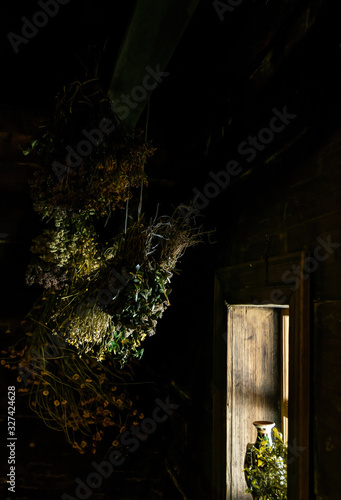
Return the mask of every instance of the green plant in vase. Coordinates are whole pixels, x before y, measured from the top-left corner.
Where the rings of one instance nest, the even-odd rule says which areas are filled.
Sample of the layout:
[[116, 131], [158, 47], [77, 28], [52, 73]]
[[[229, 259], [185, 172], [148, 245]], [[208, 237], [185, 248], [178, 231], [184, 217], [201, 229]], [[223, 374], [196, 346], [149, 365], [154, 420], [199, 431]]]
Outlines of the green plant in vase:
[[274, 439], [270, 445], [269, 440], [265, 434], [261, 440], [253, 445], [248, 447], [247, 452], [246, 461], [247, 467], [243, 468], [248, 486], [245, 493], [251, 493], [256, 500], [287, 500], [287, 447], [284, 443], [281, 434], [274, 426], [273, 431]]

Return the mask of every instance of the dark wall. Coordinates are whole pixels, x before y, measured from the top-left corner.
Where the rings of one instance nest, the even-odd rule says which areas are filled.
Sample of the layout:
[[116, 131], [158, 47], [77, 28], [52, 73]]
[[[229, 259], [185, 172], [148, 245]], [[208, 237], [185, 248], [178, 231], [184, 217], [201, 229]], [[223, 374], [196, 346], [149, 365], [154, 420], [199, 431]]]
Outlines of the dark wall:
[[[340, 393], [341, 379], [339, 364], [341, 345], [340, 321], [341, 317], [341, 291], [340, 287], [341, 271], [341, 167], [340, 163], [341, 141], [341, 129], [336, 129], [327, 137], [322, 129], [310, 134], [288, 154], [283, 155], [281, 159], [261, 168], [234, 186], [233, 191], [224, 193], [218, 201], [220, 213], [226, 214], [228, 221], [225, 228], [220, 228], [219, 267], [251, 262], [304, 250], [309, 251], [310, 259], [305, 261], [304, 274], [311, 279], [311, 424], [312, 428], [311, 439], [313, 452], [315, 493], [322, 499], [336, 499], [339, 491], [338, 482], [337, 454], [341, 442], [337, 430], [340, 419], [341, 397]], [[297, 270], [287, 269], [286, 279], [298, 286]]]

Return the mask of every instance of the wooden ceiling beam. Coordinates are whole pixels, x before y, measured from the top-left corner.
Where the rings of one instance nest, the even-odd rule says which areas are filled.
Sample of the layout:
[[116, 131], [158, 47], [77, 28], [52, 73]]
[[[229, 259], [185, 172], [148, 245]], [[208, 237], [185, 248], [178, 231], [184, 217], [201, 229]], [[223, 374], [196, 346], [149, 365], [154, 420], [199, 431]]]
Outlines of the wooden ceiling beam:
[[119, 117], [127, 127], [134, 128], [152, 93], [167, 77], [169, 73], [164, 71], [176, 48], [200, 0], [138, 0], [121, 46], [109, 88], [108, 94]]

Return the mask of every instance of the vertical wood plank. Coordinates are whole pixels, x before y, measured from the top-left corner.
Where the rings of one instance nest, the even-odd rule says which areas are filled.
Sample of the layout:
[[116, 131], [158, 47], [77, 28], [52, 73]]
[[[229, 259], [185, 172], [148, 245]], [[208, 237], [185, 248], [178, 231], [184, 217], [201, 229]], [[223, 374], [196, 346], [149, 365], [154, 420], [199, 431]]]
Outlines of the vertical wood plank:
[[212, 387], [213, 415], [212, 424], [213, 428], [212, 439], [212, 500], [226, 500], [226, 399], [227, 392], [226, 383], [226, 351], [226, 307], [225, 307], [219, 278], [216, 276], [215, 280], [214, 295], [214, 317], [213, 340], [213, 372]]
[[300, 274], [300, 286], [292, 295], [289, 303], [290, 311], [289, 328], [290, 332], [289, 355], [289, 445], [288, 468], [288, 498], [296, 498], [300, 500], [310, 500], [309, 464], [310, 460], [310, 448], [309, 444], [310, 426], [309, 418], [310, 412], [310, 279], [303, 276], [304, 259], [308, 256], [306, 252], [302, 252], [299, 264]]
[[246, 484], [243, 469], [247, 442], [255, 442], [256, 432], [252, 421], [259, 420], [270, 420], [280, 424], [279, 400], [280, 396], [279, 327], [279, 315], [280, 311], [272, 308], [260, 308], [249, 306], [230, 306], [228, 314], [228, 361], [231, 365], [227, 367], [228, 375], [228, 399], [231, 398], [228, 416], [227, 431], [231, 434], [227, 436], [227, 458], [230, 477], [230, 485], [228, 497], [232, 500], [251, 499], [251, 495], [245, 496]]
[[341, 419], [341, 372], [340, 368], [341, 350], [341, 300], [333, 300], [326, 302], [317, 302], [314, 306], [315, 339], [316, 346], [314, 352], [315, 392], [315, 406], [316, 416], [314, 424], [314, 439], [316, 443], [315, 458], [315, 492], [321, 500], [327, 500], [340, 497], [340, 479], [339, 466], [341, 443], [340, 423]]
[[227, 363], [226, 367], [227, 377], [227, 392], [226, 415], [226, 472], [227, 494], [227, 500], [232, 500], [233, 470], [231, 456], [232, 458], [232, 438], [233, 434], [232, 430], [233, 390], [233, 376], [232, 372], [233, 362], [233, 345], [232, 341], [233, 337], [233, 308], [228, 305], [227, 318]]

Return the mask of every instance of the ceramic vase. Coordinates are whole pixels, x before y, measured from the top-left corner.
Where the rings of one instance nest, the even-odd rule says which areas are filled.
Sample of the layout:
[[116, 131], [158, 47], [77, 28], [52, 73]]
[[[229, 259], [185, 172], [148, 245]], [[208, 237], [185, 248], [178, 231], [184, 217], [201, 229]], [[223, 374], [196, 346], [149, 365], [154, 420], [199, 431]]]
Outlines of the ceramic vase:
[[[250, 468], [253, 464], [253, 456], [252, 449], [253, 447], [258, 448], [263, 440], [267, 441], [268, 446], [271, 446], [273, 444], [272, 437], [272, 429], [275, 425], [275, 422], [269, 421], [254, 421], [253, 424], [257, 430], [257, 437], [255, 443], [248, 443], [247, 446], [244, 464], [244, 468]], [[245, 476], [246, 482], [248, 487], [250, 487], [246, 475]], [[258, 499], [256, 496], [252, 495], [254, 499]]]

